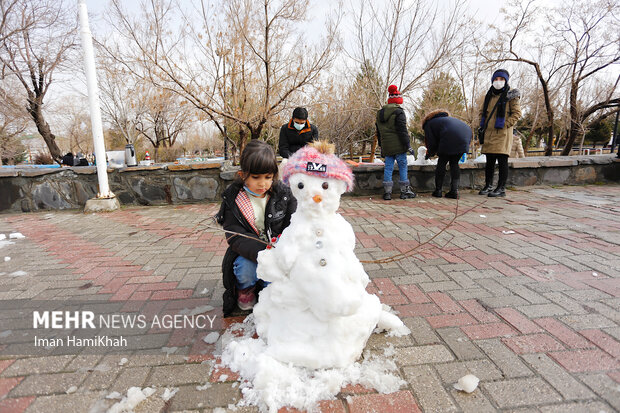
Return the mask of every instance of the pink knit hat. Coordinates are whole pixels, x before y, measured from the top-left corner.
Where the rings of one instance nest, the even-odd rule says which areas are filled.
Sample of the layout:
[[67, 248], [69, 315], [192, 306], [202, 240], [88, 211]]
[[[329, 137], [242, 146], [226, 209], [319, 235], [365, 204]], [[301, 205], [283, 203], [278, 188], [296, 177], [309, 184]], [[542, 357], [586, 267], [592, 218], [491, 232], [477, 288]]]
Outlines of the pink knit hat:
[[347, 192], [352, 190], [354, 181], [353, 174], [351, 170], [346, 163], [333, 154], [322, 153], [313, 147], [309, 146], [304, 146], [293, 154], [283, 168], [282, 173], [282, 181], [287, 184], [291, 175], [298, 173], [302, 173], [310, 176], [314, 176], [340, 180], [345, 182], [347, 186], [346, 189]]

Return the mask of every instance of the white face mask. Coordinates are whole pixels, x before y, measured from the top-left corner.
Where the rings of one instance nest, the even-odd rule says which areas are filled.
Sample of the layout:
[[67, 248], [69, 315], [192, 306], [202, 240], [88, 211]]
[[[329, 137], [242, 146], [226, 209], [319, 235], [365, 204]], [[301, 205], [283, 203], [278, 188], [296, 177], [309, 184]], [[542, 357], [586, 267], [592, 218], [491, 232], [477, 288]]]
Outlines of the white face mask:
[[503, 80], [497, 80], [493, 81], [492, 85], [496, 90], [500, 90], [500, 89], [504, 88], [505, 84], [505, 81]]
[[305, 123], [300, 123], [302, 124], [295, 122], [294, 121], [294, 126], [298, 131], [302, 130], [305, 125]]

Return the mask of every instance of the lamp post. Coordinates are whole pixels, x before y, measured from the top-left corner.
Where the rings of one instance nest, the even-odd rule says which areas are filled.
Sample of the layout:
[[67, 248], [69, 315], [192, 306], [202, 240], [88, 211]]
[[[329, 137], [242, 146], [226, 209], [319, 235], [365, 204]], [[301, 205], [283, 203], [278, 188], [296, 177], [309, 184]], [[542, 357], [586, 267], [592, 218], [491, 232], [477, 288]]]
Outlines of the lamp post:
[[99, 191], [97, 197], [87, 201], [84, 212], [112, 211], [121, 207], [114, 194], [110, 191], [108, 181], [106, 155], [101, 116], [99, 101], [99, 95], [97, 83], [94, 55], [92, 43], [92, 38], [89, 26], [87, 8], [84, 0], [78, 0], [80, 27], [80, 32], [84, 56], [84, 61], [87, 84], [92, 131], [93, 135]]

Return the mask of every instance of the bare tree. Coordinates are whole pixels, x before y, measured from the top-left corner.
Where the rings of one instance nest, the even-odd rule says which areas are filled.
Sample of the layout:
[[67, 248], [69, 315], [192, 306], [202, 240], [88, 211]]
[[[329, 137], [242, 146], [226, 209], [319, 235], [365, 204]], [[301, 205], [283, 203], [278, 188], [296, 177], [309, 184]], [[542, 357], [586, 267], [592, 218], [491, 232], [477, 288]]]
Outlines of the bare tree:
[[556, 40], [562, 47], [570, 63], [569, 68], [569, 99], [570, 121], [568, 139], [561, 155], [568, 155], [578, 135], [587, 133], [583, 124], [590, 116], [599, 111], [612, 108], [614, 114], [620, 107], [620, 95], [619, 90], [620, 74], [612, 80], [606, 93], [602, 93], [599, 100], [584, 107], [581, 100], [580, 89], [584, 87], [586, 82], [595, 80], [609, 68], [620, 63], [620, 32], [618, 28], [620, 21], [620, 4], [615, 0], [601, 0], [589, 2], [581, 2], [573, 0], [569, 3], [557, 8], [549, 16], [550, 23]]
[[16, 87], [10, 79], [2, 79], [0, 82], [0, 101], [2, 104], [0, 107], [0, 165], [6, 160], [12, 160], [23, 150], [23, 146], [18, 142], [18, 138], [26, 129], [28, 121], [28, 116], [21, 105], [15, 99], [15, 93], [9, 92]]
[[6, 8], [0, 38], [4, 39], [0, 44], [0, 61], [4, 73], [16, 77], [25, 89], [27, 97], [27, 110], [48, 147], [54, 160], [60, 162], [62, 155], [44, 113], [44, 100], [56, 73], [62, 69], [68, 58], [69, 54], [76, 44], [76, 18], [72, 8], [65, 5], [62, 0], [20, 0], [15, 3], [10, 2]]
[[383, 104], [387, 91], [387, 85], [396, 84], [401, 92], [405, 94], [420, 86], [429, 72], [440, 68], [447, 63], [451, 54], [458, 50], [465, 44], [467, 37], [462, 35], [470, 32], [466, 28], [470, 21], [465, 16], [463, 1], [457, 0], [450, 9], [442, 10], [438, 4], [431, 6], [423, 0], [408, 2], [401, 0], [391, 0], [387, 2], [374, 2], [370, 0], [361, 0], [357, 9], [353, 10], [355, 21], [355, 44], [348, 53], [360, 66], [371, 64], [378, 72], [383, 81], [378, 90], [373, 90], [376, 100], [377, 109]]
[[186, 5], [179, 7], [174, 1], [152, 0], [144, 3], [144, 13], [139, 20], [132, 17], [122, 6], [119, 0], [112, 1], [111, 21], [120, 37], [119, 43], [104, 45], [109, 54], [121, 62], [134, 74], [149, 80], [158, 87], [177, 93], [205, 114], [205, 119], [213, 121], [225, 138], [234, 129], [241, 147], [247, 137], [254, 139], [262, 135], [265, 127], [306, 87], [317, 81], [321, 72], [333, 62], [336, 46], [336, 23], [331, 25], [319, 46], [311, 46], [297, 28], [306, 20], [307, 2], [300, 0], [264, 0], [260, 2], [245, 0], [232, 0], [219, 7], [204, 0], [188, 11]]

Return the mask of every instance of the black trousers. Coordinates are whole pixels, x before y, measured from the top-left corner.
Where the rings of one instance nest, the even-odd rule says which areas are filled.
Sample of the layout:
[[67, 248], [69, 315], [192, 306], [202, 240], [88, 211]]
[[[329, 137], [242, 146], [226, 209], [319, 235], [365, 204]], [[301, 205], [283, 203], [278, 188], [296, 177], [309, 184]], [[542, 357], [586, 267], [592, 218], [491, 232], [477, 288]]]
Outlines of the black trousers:
[[459, 161], [463, 154], [450, 155], [446, 155], [438, 154], [438, 160], [435, 172], [435, 184], [436, 190], [440, 190], [442, 188], [446, 170], [446, 166], [449, 162], [450, 167], [451, 183], [451, 191], [455, 191], [459, 189], [458, 188], [460, 178], [460, 174]]
[[499, 174], [498, 187], [505, 187], [507, 181], [508, 173], [508, 155], [502, 154], [486, 154], [485, 179], [485, 186], [492, 186], [494, 171], [496, 160], [499, 167]]

